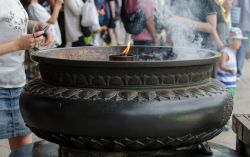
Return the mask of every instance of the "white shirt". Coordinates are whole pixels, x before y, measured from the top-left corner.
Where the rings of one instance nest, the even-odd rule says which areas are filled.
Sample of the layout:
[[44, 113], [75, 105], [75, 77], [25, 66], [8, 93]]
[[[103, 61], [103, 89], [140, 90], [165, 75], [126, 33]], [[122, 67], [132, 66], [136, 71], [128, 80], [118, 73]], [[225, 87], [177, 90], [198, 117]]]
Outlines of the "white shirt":
[[65, 0], [64, 3], [65, 22], [65, 26], [66, 38], [67, 42], [74, 42], [79, 40], [79, 36], [80, 37], [83, 35], [81, 31], [80, 24], [80, 17], [83, 4], [82, 0]]
[[[221, 66], [218, 66], [217, 71], [217, 77], [227, 88], [232, 87], [236, 87], [237, 75], [235, 74], [233, 74], [226, 72], [219, 67]], [[226, 61], [225, 66], [226, 68], [235, 70], [236, 72], [237, 70], [237, 65], [236, 56], [236, 52], [235, 52], [229, 48], [227, 47], [223, 49], [222, 52], [228, 55], [228, 61]]]
[[[27, 33], [28, 17], [27, 13], [26, 12], [19, 1], [20, 0], [0, 0], [0, 43], [7, 42], [15, 39]], [[24, 86], [26, 82], [26, 78], [25, 73], [23, 62], [24, 62], [24, 51], [17, 51], [0, 56], [0, 88], [17, 88], [22, 87]]]
[[[28, 11], [30, 19], [32, 20], [46, 22], [51, 18], [51, 16], [45, 8], [38, 3], [31, 3], [28, 7]], [[55, 24], [50, 24], [50, 28], [52, 29], [53, 34], [55, 38], [56, 43], [59, 45], [61, 45], [62, 42], [60, 29], [57, 21]]]

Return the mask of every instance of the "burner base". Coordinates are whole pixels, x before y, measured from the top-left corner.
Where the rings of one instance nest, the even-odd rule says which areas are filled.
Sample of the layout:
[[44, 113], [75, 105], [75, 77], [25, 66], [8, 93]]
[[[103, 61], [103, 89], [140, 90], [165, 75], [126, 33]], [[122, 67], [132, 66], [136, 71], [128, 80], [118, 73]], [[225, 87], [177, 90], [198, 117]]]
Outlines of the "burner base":
[[154, 151], [126, 152], [97, 152], [91, 151], [75, 150], [68, 148], [63, 147], [60, 149], [58, 145], [45, 141], [41, 141], [30, 145], [28, 145], [17, 150], [11, 153], [9, 157], [90, 157], [88, 156], [97, 157], [173, 157], [171, 156], [180, 157], [241, 157], [241, 156], [231, 149], [214, 143], [209, 143], [210, 146], [213, 153], [212, 155], [210, 154], [204, 155], [204, 151], [202, 149], [190, 150], [177, 150], [179, 151], [171, 150], [162, 150]]

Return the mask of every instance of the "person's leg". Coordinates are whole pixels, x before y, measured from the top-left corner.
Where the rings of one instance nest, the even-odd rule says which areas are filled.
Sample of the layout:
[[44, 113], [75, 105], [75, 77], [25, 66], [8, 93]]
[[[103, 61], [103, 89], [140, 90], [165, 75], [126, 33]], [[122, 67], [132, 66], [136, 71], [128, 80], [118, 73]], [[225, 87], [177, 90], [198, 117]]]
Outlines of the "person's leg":
[[9, 144], [11, 151], [17, 150], [16, 149], [28, 144], [31, 144], [32, 142], [32, 136], [31, 134], [29, 135], [24, 136], [16, 137], [9, 139]]
[[118, 46], [121, 45], [120, 39], [117, 31], [117, 28], [114, 28], [114, 33], [116, 41], [116, 43]]
[[109, 33], [110, 32], [109, 29], [101, 33], [101, 37], [104, 42], [105, 42], [107, 46], [111, 46], [112, 45], [112, 41], [111, 37]]
[[[20, 95], [22, 90], [22, 88], [12, 88], [14, 89], [10, 89], [10, 94], [11, 98], [10, 103], [11, 111], [11, 122], [12, 128], [10, 132], [11, 132], [11, 136], [7, 137], [9, 138], [9, 144], [10, 148], [12, 151], [17, 149], [18, 148], [28, 144], [31, 144], [32, 142], [32, 137], [31, 132], [26, 126], [21, 114], [19, 104]], [[9, 129], [10, 131], [10, 128]]]
[[94, 46], [102, 46], [103, 44], [103, 40], [101, 40], [101, 37], [104, 32], [108, 29], [107, 26], [104, 25], [102, 26], [97, 30], [95, 31], [93, 39], [91, 44]]
[[[245, 40], [242, 40], [242, 44], [240, 49], [237, 53], [237, 76], [239, 79], [242, 75], [242, 72], [245, 60], [247, 49], [248, 51], [249, 43], [249, 39]], [[243, 32], [243, 35], [249, 38], [250, 36], [250, 32]]]
[[112, 32], [112, 37], [114, 35], [115, 36], [116, 44], [117, 45], [119, 45], [117, 46], [121, 45], [120, 39], [118, 33], [118, 32], [117, 28], [118, 30], [117, 25], [117, 21], [113, 21], [114, 24], [113, 25], [112, 30], [111, 28]]
[[95, 32], [93, 35], [92, 42], [91, 40], [91, 45], [96, 46], [100, 46], [100, 42], [99, 44], [100, 38], [100, 32]]
[[114, 28], [109, 28], [108, 31], [108, 33], [110, 37], [110, 43], [113, 44], [114, 42], [113, 43], [114, 32]]

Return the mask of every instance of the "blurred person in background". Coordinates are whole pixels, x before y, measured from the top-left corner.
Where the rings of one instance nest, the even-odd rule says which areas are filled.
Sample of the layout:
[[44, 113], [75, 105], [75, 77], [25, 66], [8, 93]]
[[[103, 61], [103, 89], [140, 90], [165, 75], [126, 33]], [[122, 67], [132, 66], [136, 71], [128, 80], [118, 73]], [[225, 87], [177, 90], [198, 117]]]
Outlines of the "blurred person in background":
[[[122, 3], [121, 18], [128, 16], [131, 14], [142, 11], [141, 16], [145, 16], [146, 20], [146, 24], [144, 29], [143, 27], [139, 34], [132, 34], [131, 38], [133, 39], [134, 43], [134, 45], [159, 45], [159, 41], [157, 38], [157, 34], [154, 19], [154, 4], [153, 0], [123, 0]], [[123, 20], [124, 25], [125, 25], [131, 22], [129, 21]]]
[[243, 37], [242, 31], [237, 27], [232, 27], [229, 32], [228, 35], [228, 46], [223, 49], [221, 53], [222, 54], [218, 68], [217, 74], [217, 78], [224, 84], [232, 95], [235, 96], [236, 92], [237, 71], [236, 54], [240, 47], [243, 40], [248, 39], [245, 37]]
[[81, 12], [83, 4], [83, 1], [81, 0], [65, 0], [64, 3], [64, 9], [65, 23], [66, 41], [73, 44], [70, 45], [73, 47], [77, 47], [84, 46], [86, 45], [83, 33], [81, 29], [81, 21], [80, 15], [81, 17]]
[[[66, 45], [66, 41], [65, 26], [65, 20], [63, 6], [60, 10], [58, 18], [58, 23], [61, 33], [62, 44], [58, 46], [59, 48], [67, 46]], [[52, 14], [55, 3], [55, 0], [39, 0], [39, 4], [40, 4], [51, 14]]]
[[[98, 14], [99, 18], [99, 23], [101, 27], [99, 31], [100, 32], [95, 33], [94, 40], [96, 41], [100, 39], [101, 36], [101, 38], [106, 44], [110, 46], [112, 43], [110, 33], [109, 34], [108, 29], [109, 25], [111, 27], [115, 23], [110, 23], [112, 17], [111, 12], [110, 4], [109, 0], [94, 0]], [[100, 45], [96, 45], [94, 46], [98, 46]]]
[[113, 34], [114, 34], [116, 42], [117, 45], [121, 45], [121, 42], [119, 40], [119, 35], [116, 24], [117, 20], [119, 20], [120, 10], [119, 4], [118, 0], [109, 0], [110, 4], [111, 16], [110, 21], [108, 25], [109, 33], [112, 38]]
[[226, 23], [227, 23], [228, 27], [231, 28], [232, 26], [231, 11], [233, 5], [233, 1], [235, 0], [221, 0], [222, 2], [224, 1], [224, 3], [222, 5], [222, 14], [224, 18]]
[[38, 3], [38, 0], [21, 0], [22, 4], [27, 8], [27, 11], [31, 20], [46, 22], [49, 24], [50, 24], [50, 28], [51, 28], [56, 42], [56, 46], [57, 46], [61, 45], [62, 41], [61, 36], [61, 32], [58, 23], [58, 18], [61, 7], [62, 9], [63, 0], [55, 0], [55, 3], [53, 8], [53, 12], [50, 14], [43, 6]]
[[240, 22], [238, 26], [240, 27], [243, 33], [243, 36], [248, 37], [248, 39], [242, 41], [241, 47], [238, 52], [237, 55], [237, 77], [238, 81], [239, 81], [243, 73], [242, 73], [245, 60], [247, 51], [248, 51], [249, 47], [250, 29], [250, 1], [248, 0], [234, 0], [234, 6], [237, 6], [241, 8], [241, 13]]
[[56, 0], [38, 0], [39, 4], [41, 4], [51, 15], [52, 11], [52, 8], [54, 4], [54, 1]]
[[[48, 47], [57, 47], [62, 43], [61, 38], [61, 34], [57, 20], [59, 12], [62, 6], [63, 1], [57, 0], [57, 4], [56, 2], [54, 6], [52, 2], [53, 1], [43, 0], [42, 3], [43, 5], [40, 4], [38, 0], [21, 0], [21, 2], [25, 8], [29, 15], [29, 19], [32, 20], [46, 22], [50, 24], [50, 27], [53, 33], [55, 41]], [[28, 53], [25, 53], [25, 69], [27, 80], [31, 80], [35, 78], [40, 76], [38, 65], [37, 63], [33, 61], [30, 57], [30, 52], [26, 52]]]
[[[1, 32], [0, 41], [0, 118], [0, 139], [8, 139], [11, 151], [13, 151], [20, 147], [32, 143], [31, 131], [26, 127], [21, 115], [19, 108], [19, 99], [22, 89], [26, 82], [24, 67], [24, 50], [32, 49], [39, 45], [46, 46], [52, 42], [53, 36], [51, 30], [48, 31], [48, 35], [46, 38], [41, 35], [45, 32], [41, 31], [46, 27], [47, 23], [29, 21], [28, 16], [25, 10], [19, 0], [9, 0], [7, 1], [0, 1], [0, 34]], [[30, 33], [32, 32], [34, 34], [27, 34], [27, 29]]]
[[[216, 11], [214, 7], [214, 1], [212, 0], [171, 0], [171, 8], [174, 14], [171, 19], [172, 23], [176, 24], [181, 26], [190, 27], [196, 30], [194, 33], [195, 33], [195, 38], [190, 40], [195, 42], [197, 39], [198, 41], [200, 37], [202, 38], [201, 47], [204, 48], [217, 50], [218, 49], [220, 50], [225, 47], [223, 42], [220, 38], [217, 31], [217, 16]], [[179, 11], [182, 10], [181, 12]]]
[[214, 7], [216, 11], [217, 15], [217, 31], [224, 45], [228, 44], [227, 43], [227, 39], [229, 31], [229, 30], [231, 27], [231, 14], [232, 0], [214, 0]]

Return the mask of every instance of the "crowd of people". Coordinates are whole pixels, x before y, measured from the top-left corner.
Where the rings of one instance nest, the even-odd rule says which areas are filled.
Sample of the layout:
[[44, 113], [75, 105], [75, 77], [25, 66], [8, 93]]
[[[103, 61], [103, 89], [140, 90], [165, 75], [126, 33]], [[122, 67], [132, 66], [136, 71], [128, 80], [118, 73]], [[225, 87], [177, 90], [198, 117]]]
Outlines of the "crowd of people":
[[[166, 45], [188, 47], [195, 43], [200, 48], [210, 49], [221, 52], [222, 56], [219, 65], [215, 68], [216, 76], [229, 90], [235, 96], [237, 80], [239, 81], [242, 74], [242, 70], [247, 50], [248, 52], [250, 33], [249, 35], [250, 24], [248, 18], [250, 15], [250, 3], [246, 0], [192, 0], [171, 0], [167, 1], [155, 0], [140, 1], [124, 0], [122, 10], [123, 13], [121, 18], [124, 24], [126, 31], [131, 33], [135, 45]], [[140, 24], [132, 24], [135, 22], [129, 19], [130, 14], [132, 14], [143, 17], [144, 15], [146, 20], [141, 19]], [[183, 38], [189, 41], [185, 46], [185, 42], [180, 42]], [[162, 32], [165, 32], [164, 36], [158, 37]], [[146, 21], [145, 25], [141, 24]], [[139, 31], [141, 27], [143, 30]], [[179, 30], [181, 33], [177, 34]]]
[[[172, 0], [167, 1], [159, 0], [73, 0], [69, 1], [57, 0], [21, 0], [21, 1], [29, 15], [30, 20], [41, 21], [49, 23], [55, 38], [55, 45], [58, 47], [73, 46], [71, 47], [85, 46], [120, 45], [126, 43], [121, 41], [120, 32], [124, 29], [117, 29], [116, 25], [122, 22], [126, 32], [126, 37], [130, 33], [134, 45], [152, 45], [163, 46], [167, 45], [189, 46], [190, 42], [186, 45], [183, 45], [183, 43], [177, 44], [181, 38], [188, 40], [192, 43], [200, 44], [198, 48], [205, 48], [223, 52], [225, 47], [229, 44], [230, 29], [234, 27], [239, 27], [243, 32], [243, 36], [250, 37], [249, 24], [247, 18], [250, 14], [249, 7], [249, 2], [245, 0]], [[236, 58], [237, 72], [236, 79], [240, 80], [246, 53], [248, 49], [249, 40], [243, 40], [242, 45], [236, 54]], [[241, 18], [238, 12], [232, 11], [239, 7], [241, 12]], [[176, 35], [177, 30], [182, 30], [181, 37]], [[85, 11], [84, 10], [88, 10], [88, 16]], [[92, 20], [98, 19], [96, 23]]]
[[[32, 142], [30, 134], [30, 130], [26, 128], [20, 114], [19, 107], [19, 98], [21, 90], [26, 82], [25, 71], [23, 65], [24, 61], [24, 51], [36, 48], [51, 47], [63, 47], [70, 46], [74, 47], [87, 46], [117, 45], [126, 44], [121, 39], [127, 40], [126, 38], [131, 35], [134, 45], [157, 45], [155, 46], [175, 45], [175, 35], [174, 31], [183, 29], [185, 38], [196, 44], [200, 40], [200, 48], [204, 48], [213, 50], [220, 51], [222, 55], [217, 74], [218, 79], [224, 83], [234, 95], [236, 89], [236, 81], [241, 79], [245, 57], [249, 47], [250, 27], [250, 4], [249, 0], [13, 0], [3, 1], [0, 1], [0, 102], [0, 139], [8, 138], [11, 150]], [[123, 23], [122, 29], [117, 29], [117, 24]], [[47, 24], [49, 29], [47, 36], [44, 35]], [[125, 36], [122, 37], [120, 32], [125, 30]], [[86, 9], [90, 9], [88, 14], [86, 17]], [[184, 31], [191, 30], [192, 35]]]
[[[167, 1], [159, 0], [148, 0], [144, 1], [138, 0], [72, 0], [63, 2], [63, 0], [21, 0], [21, 1], [29, 15], [30, 20], [41, 21], [49, 23], [55, 38], [55, 43], [57, 47], [61, 47], [70, 46], [74, 47], [83, 46], [90, 46], [117, 45], [126, 44], [122, 39], [126, 37], [119, 37], [125, 33], [118, 33], [124, 30], [115, 28], [117, 24], [123, 23], [126, 32], [125, 36], [131, 35], [134, 45], [174, 45], [176, 41], [174, 33], [177, 29], [177, 27], [181, 27], [185, 26], [185, 30], [192, 30], [193, 36], [184, 32], [184, 36], [189, 40], [197, 43], [201, 39], [200, 48], [212, 49], [220, 52], [224, 47], [228, 45], [229, 30], [233, 27], [239, 27], [243, 32], [243, 36], [250, 37], [248, 17], [250, 13], [248, 1], [244, 0], [181, 0], [171, 0]], [[240, 80], [246, 54], [248, 48], [249, 40], [243, 40], [241, 47], [237, 54], [237, 79]], [[98, 15], [98, 23], [94, 24], [84, 24], [80, 21], [88, 21], [95, 18]], [[84, 10], [90, 5], [94, 6], [87, 16], [83, 16]], [[239, 13], [231, 10], [235, 8], [241, 8], [241, 17], [237, 17]], [[164, 14], [164, 20], [157, 15]], [[135, 18], [130, 18], [135, 15]]]

